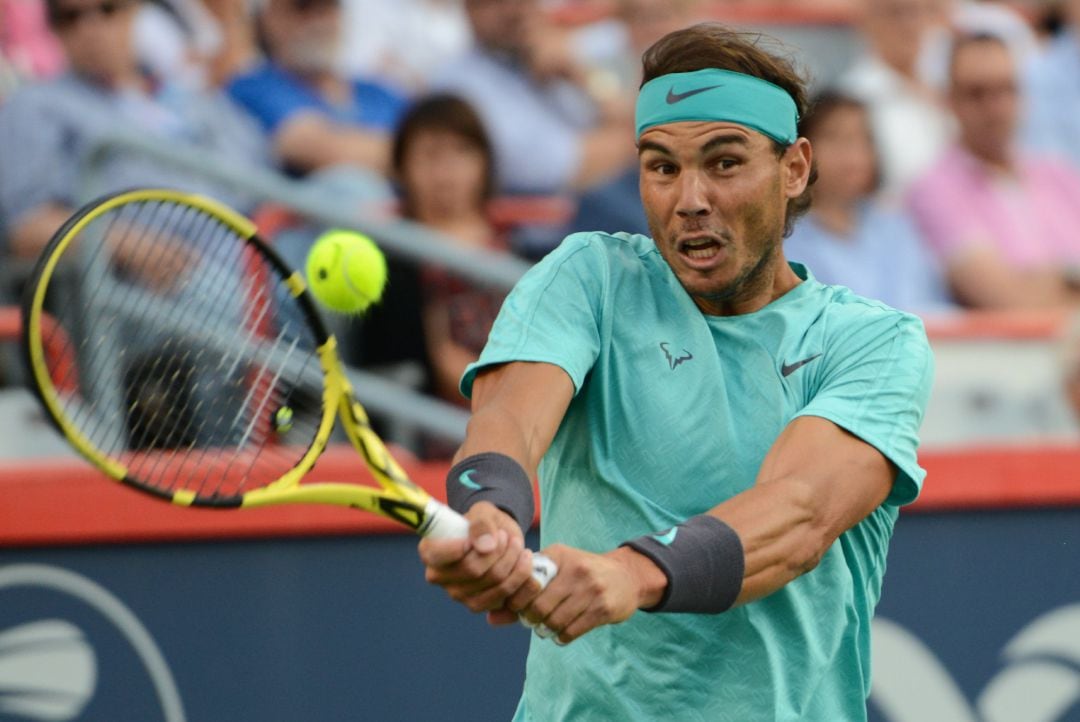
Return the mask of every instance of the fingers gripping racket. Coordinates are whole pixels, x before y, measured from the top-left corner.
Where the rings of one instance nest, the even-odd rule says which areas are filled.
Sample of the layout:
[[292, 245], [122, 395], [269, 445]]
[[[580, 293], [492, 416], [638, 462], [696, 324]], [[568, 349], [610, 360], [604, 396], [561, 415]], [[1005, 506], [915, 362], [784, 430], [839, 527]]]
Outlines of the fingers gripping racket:
[[[432, 538], [464, 538], [469, 531], [466, 519], [412, 483], [372, 428], [338, 358], [335, 338], [327, 332], [299, 273], [294, 272], [258, 237], [251, 221], [207, 198], [168, 190], [136, 190], [108, 196], [83, 207], [54, 235], [40, 258], [24, 301], [24, 349], [38, 396], [66, 439], [102, 472], [129, 487], [186, 507], [243, 508], [292, 503], [332, 504], [375, 512]], [[380, 487], [340, 483], [300, 483], [331, 439], [337, 419]], [[533, 577], [544, 586], [557, 571], [548, 558], [535, 554]]]

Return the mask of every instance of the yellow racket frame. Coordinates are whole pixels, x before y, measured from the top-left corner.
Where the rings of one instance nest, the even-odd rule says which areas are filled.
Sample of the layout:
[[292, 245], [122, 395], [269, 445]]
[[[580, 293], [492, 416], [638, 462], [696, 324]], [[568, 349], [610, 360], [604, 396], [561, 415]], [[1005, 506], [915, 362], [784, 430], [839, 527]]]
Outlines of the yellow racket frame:
[[[299, 272], [291, 271], [257, 235], [257, 229], [250, 220], [211, 198], [169, 189], [139, 189], [108, 196], [83, 207], [53, 236], [39, 262], [25, 309], [24, 343], [30, 370], [40, 399], [62, 434], [81, 455], [114, 480], [182, 506], [202, 506], [214, 508], [248, 508], [291, 503], [329, 504], [362, 509], [392, 518], [421, 533], [455, 537], [465, 536], [466, 521], [412, 482], [371, 427], [367, 413], [355, 397], [337, 353], [337, 340], [327, 332], [309, 297], [305, 281]], [[323, 413], [311, 445], [292, 469], [270, 484], [233, 497], [204, 499], [189, 489], [162, 490], [134, 479], [125, 465], [100, 451], [66, 416], [60, 396], [48, 371], [42, 335], [42, 319], [46, 291], [60, 260], [75, 238], [94, 220], [123, 205], [148, 201], [176, 203], [194, 208], [225, 224], [279, 270], [290, 293], [301, 301], [318, 337], [325, 340], [316, 348], [323, 373]], [[340, 418], [348, 439], [360, 453], [381, 488], [341, 483], [300, 484], [329, 442], [336, 416]]]

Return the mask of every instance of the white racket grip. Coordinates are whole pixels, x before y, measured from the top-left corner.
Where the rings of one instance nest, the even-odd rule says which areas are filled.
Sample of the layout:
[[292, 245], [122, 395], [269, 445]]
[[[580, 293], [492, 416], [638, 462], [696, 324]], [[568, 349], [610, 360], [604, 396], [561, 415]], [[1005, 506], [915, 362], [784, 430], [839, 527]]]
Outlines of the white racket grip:
[[[468, 536], [469, 524], [466, 518], [446, 505], [432, 498], [426, 505], [427, 522], [422, 532], [423, 536], [441, 539], [460, 539]], [[532, 576], [543, 590], [557, 574], [558, 568], [555, 562], [541, 553], [534, 553], [532, 557], [533, 561]], [[529, 623], [524, 617], [520, 617], [521, 624], [530, 628], [537, 629], [537, 627]], [[550, 632], [543, 625], [539, 625], [538, 635], [541, 631], [547, 631], [540, 636], [550, 636]]]
[[425, 506], [426, 524], [421, 530], [422, 536], [440, 539], [459, 539], [468, 537], [469, 523], [463, 516], [446, 505], [434, 499], [430, 499]]

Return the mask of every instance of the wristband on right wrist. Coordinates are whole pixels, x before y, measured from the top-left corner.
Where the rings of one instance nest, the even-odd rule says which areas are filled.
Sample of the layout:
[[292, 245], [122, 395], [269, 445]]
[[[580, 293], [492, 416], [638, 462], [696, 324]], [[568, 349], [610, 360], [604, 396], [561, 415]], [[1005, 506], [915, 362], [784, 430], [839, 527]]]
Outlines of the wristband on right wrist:
[[535, 506], [531, 480], [522, 466], [509, 456], [494, 452], [485, 452], [467, 457], [453, 466], [448, 473], [446, 481], [448, 505], [462, 515], [475, 504], [481, 501], [488, 501], [514, 518], [522, 529], [523, 533], [527, 532], [533, 521]]
[[661, 600], [657, 605], [643, 611], [654, 612], [720, 613], [729, 609], [735, 602], [741, 590], [745, 568], [745, 561], [742, 543], [735, 531], [722, 520], [707, 514], [700, 514], [664, 532], [640, 537], [623, 544], [651, 559], [666, 575], [668, 582]]

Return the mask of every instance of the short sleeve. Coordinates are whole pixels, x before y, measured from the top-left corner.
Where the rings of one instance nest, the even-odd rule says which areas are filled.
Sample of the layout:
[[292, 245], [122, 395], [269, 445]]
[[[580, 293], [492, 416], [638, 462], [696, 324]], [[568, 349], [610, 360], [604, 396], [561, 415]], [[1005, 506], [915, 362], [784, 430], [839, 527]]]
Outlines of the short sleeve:
[[590, 243], [588, 234], [574, 234], [527, 272], [507, 297], [496, 319], [487, 343], [478, 361], [467, 368], [461, 383], [461, 392], [471, 398], [472, 385], [477, 373], [486, 367], [515, 361], [544, 362], [561, 367], [571, 378], [577, 393], [600, 353], [603, 298], [609, 285], [602, 245]]
[[920, 493], [926, 472], [918, 465], [917, 454], [920, 428], [930, 393], [933, 376], [933, 358], [922, 323], [915, 316], [883, 311], [878, 317], [847, 332], [828, 348], [821, 371], [821, 382], [813, 398], [796, 416], [816, 416], [828, 419], [874, 447], [896, 466], [898, 473], [886, 503], [898, 506], [913, 502]]
[[268, 66], [264, 66], [249, 73], [235, 77], [228, 84], [227, 91], [233, 100], [253, 116], [268, 133], [272, 134], [277, 131], [282, 123], [298, 112], [305, 110], [321, 110], [321, 105], [315, 96], [289, 79]]

